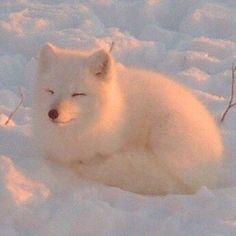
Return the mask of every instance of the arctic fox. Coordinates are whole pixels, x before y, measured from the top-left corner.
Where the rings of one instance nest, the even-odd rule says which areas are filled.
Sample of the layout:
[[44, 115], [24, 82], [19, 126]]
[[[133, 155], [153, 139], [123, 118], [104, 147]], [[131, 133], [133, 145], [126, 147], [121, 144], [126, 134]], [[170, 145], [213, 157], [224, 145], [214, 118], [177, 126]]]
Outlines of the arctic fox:
[[41, 49], [34, 92], [34, 104], [33, 109], [35, 137], [44, 156], [76, 170], [82, 177], [126, 190], [142, 194], [192, 193], [203, 185], [214, 187], [221, 164], [223, 148], [221, 136], [214, 120], [201, 103], [185, 88], [179, 85], [162, 74], [131, 68], [126, 68], [116, 63], [110, 54], [104, 50], [86, 53], [75, 50], [63, 49], [48, 43]]

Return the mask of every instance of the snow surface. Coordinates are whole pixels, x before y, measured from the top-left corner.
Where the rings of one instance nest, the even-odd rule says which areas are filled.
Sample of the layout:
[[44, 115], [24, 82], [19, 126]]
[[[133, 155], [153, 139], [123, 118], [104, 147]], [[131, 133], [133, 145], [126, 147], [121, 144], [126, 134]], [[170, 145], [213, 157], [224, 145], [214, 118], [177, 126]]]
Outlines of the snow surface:
[[[169, 236], [180, 235], [205, 236], [236, 235], [236, 112], [236, 108], [231, 110], [221, 128], [226, 147], [226, 158], [221, 180], [218, 189], [210, 190], [204, 187], [193, 195], [143, 196], [80, 179], [69, 171], [46, 162], [35, 149], [32, 139], [31, 126], [31, 93], [38, 50], [45, 42], [49, 41], [63, 47], [80, 48], [109, 48], [112, 41], [116, 43], [112, 54], [121, 63], [164, 72], [193, 89], [194, 93], [205, 103], [218, 120], [227, 103], [231, 82], [231, 64], [236, 62], [236, 0], [80, 0], [0, 0], [0, 236], [29, 236], [48, 235], [52, 236], [95, 235], [154, 235]], [[20, 101], [22, 93], [24, 97], [24, 102], [8, 125], [3, 125]]]

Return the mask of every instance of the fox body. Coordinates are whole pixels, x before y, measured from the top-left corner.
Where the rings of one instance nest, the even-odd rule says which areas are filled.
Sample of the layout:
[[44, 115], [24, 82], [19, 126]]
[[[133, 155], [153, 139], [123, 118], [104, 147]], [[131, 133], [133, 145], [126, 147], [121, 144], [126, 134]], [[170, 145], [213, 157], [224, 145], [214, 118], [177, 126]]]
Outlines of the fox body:
[[85, 53], [75, 50], [62, 49], [47, 43], [41, 50], [34, 92], [34, 105], [33, 109], [35, 137], [41, 150], [46, 157], [74, 169], [83, 177], [134, 192], [144, 194], [191, 193], [203, 185], [213, 187], [216, 181], [222, 158], [223, 146], [219, 131], [214, 120], [202, 104], [185, 88], [161, 74], [124, 67], [115, 63], [111, 55], [103, 50], [89, 53]]

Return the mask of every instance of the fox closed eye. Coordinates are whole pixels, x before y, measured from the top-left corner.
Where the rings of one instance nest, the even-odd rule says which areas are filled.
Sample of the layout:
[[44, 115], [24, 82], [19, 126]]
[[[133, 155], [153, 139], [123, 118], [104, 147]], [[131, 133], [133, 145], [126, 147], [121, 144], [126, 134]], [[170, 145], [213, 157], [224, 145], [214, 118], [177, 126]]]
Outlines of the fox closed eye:
[[88, 94], [82, 93], [74, 93], [73, 92], [72, 97], [81, 96], [86, 96]]
[[45, 91], [51, 94], [54, 94], [54, 91], [49, 89], [45, 89]]
[[102, 76], [102, 72], [98, 71], [100, 72], [96, 72], [95, 75], [98, 77]]

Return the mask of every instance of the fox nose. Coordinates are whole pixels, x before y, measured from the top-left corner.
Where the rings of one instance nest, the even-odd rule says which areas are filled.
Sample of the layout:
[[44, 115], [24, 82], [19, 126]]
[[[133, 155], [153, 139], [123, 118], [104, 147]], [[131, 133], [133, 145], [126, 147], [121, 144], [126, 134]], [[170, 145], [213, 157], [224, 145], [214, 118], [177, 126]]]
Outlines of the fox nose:
[[48, 112], [48, 116], [53, 120], [57, 119], [59, 115], [57, 110], [56, 109], [52, 109]]

